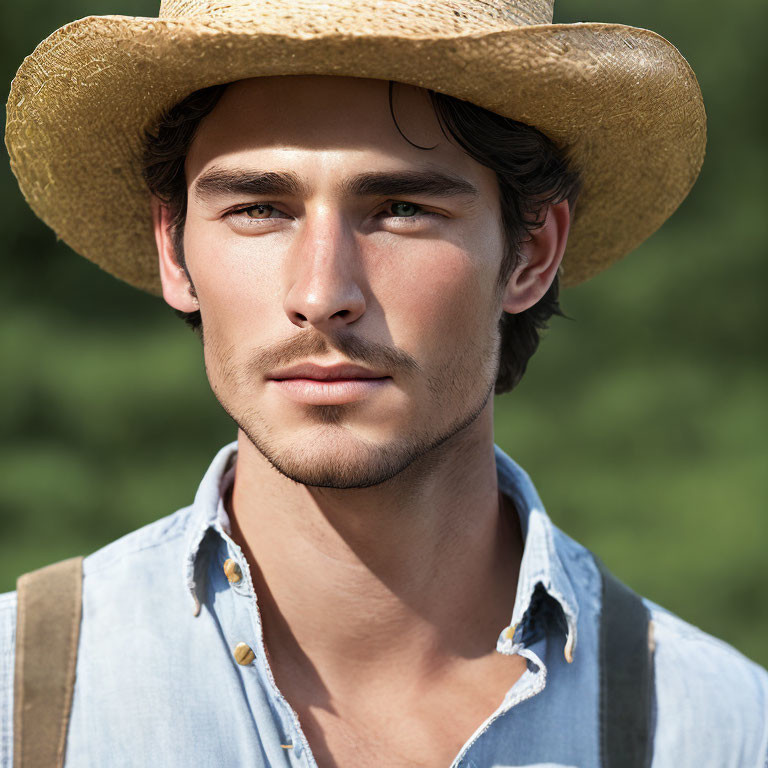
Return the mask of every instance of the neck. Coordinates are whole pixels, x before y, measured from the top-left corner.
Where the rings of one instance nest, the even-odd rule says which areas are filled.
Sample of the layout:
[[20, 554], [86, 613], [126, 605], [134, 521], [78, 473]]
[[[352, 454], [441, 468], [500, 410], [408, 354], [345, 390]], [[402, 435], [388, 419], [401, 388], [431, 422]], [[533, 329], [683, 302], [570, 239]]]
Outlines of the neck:
[[488, 406], [473, 424], [387, 482], [374, 487], [342, 490], [304, 486], [279, 474], [240, 432], [235, 482], [229, 509], [233, 535], [247, 557], [258, 597], [267, 648], [292, 666], [320, 673], [325, 685], [360, 685], [361, 678], [373, 680], [384, 668], [426, 678], [455, 662], [493, 653], [498, 635], [511, 617], [523, 545], [515, 511], [500, 508], [493, 443], [492, 410]]

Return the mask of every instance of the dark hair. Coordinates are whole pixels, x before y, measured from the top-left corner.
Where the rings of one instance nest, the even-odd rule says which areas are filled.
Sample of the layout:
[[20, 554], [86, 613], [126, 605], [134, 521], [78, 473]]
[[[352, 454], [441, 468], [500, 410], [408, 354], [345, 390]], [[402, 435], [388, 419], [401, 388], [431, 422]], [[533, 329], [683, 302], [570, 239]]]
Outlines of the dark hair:
[[[530, 231], [542, 225], [540, 214], [544, 206], [567, 200], [572, 210], [581, 187], [579, 174], [569, 167], [565, 152], [537, 129], [445, 94], [428, 91], [444, 135], [455, 140], [469, 156], [496, 172], [500, 193], [500, 205], [506, 245], [496, 286], [500, 291], [519, 262], [519, 245]], [[179, 262], [186, 272], [183, 249], [183, 235], [187, 204], [187, 188], [184, 169], [186, 155], [200, 121], [212, 111], [227, 86], [218, 85], [196, 91], [168, 111], [151, 132], [147, 132], [144, 159], [144, 178], [150, 190], [170, 211], [169, 234]], [[503, 313], [500, 321], [501, 351], [495, 389], [496, 395], [509, 391], [520, 381], [529, 360], [538, 347], [540, 334], [553, 314], [563, 316], [559, 303], [559, 278], [557, 274], [545, 295], [533, 307], [516, 314]], [[203, 332], [200, 311], [189, 313], [176, 311], [194, 330]], [[398, 129], [392, 99], [392, 81], [389, 86], [390, 111]]]

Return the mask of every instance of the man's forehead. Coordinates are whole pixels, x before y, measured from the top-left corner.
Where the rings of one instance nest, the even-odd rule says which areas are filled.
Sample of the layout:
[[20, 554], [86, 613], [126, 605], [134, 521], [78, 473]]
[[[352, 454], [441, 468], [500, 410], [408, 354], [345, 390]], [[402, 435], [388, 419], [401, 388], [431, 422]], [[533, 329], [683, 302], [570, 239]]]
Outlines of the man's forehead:
[[202, 122], [198, 132], [198, 138], [222, 144], [237, 143], [238, 137], [244, 142], [260, 146], [290, 146], [313, 142], [318, 145], [348, 147], [404, 141], [400, 130], [416, 145], [433, 146], [445, 140], [428, 94], [424, 89], [398, 83], [393, 84], [390, 103], [390, 86], [388, 81], [346, 77], [320, 76], [281, 76], [242, 80], [229, 84], [216, 106]]
[[339, 154], [364, 158], [381, 169], [387, 167], [414, 168], [427, 162], [464, 175], [474, 163], [455, 143], [449, 141], [442, 131], [429, 95], [424, 89], [397, 83], [391, 89], [388, 81], [357, 78], [322, 76], [286, 76], [241, 80], [229, 85], [213, 111], [201, 122], [187, 157], [187, 177], [190, 182], [213, 168], [273, 170], [284, 169], [311, 156], [318, 162], [337, 162]]
[[[242, 108], [259, 110], [267, 103], [280, 113], [291, 112], [294, 105], [301, 109], [314, 107], [321, 114], [338, 112], [340, 108], [370, 107], [375, 104], [378, 111], [389, 111], [388, 102], [391, 81], [369, 78], [323, 75], [287, 75], [259, 77], [239, 80], [228, 84], [223, 101], [236, 99]], [[428, 92], [423, 88], [399, 82], [391, 82], [393, 100], [397, 100], [399, 108], [411, 109], [419, 106], [429, 112], [430, 103]]]

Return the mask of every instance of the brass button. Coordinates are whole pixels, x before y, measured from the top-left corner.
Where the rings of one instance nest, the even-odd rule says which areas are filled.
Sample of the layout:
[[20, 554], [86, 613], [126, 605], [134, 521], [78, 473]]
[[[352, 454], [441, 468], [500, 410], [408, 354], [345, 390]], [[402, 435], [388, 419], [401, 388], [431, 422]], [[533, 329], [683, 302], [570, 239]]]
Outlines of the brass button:
[[249, 665], [255, 659], [255, 655], [252, 649], [244, 642], [240, 642], [235, 646], [234, 653], [235, 658], [238, 664], [243, 665]]
[[233, 584], [239, 582], [242, 577], [242, 572], [236, 561], [231, 558], [228, 558], [223, 565], [224, 572], [229, 582]]

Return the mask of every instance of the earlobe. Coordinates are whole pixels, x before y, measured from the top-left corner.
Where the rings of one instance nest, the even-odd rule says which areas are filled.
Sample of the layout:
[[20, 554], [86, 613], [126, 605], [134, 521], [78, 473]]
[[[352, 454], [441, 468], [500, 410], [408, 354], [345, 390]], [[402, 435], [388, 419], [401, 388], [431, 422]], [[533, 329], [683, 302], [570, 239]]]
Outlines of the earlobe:
[[168, 208], [156, 198], [152, 197], [152, 211], [154, 232], [158, 253], [158, 264], [164, 300], [172, 307], [183, 312], [193, 312], [199, 310], [199, 303], [184, 267], [179, 264], [169, 229], [170, 223], [170, 214]]
[[562, 202], [548, 205], [543, 224], [530, 232], [519, 247], [519, 263], [507, 281], [502, 298], [502, 310], [508, 313], [516, 314], [524, 311], [534, 305], [543, 297], [555, 278], [563, 257], [567, 241], [571, 218], [567, 200]]

